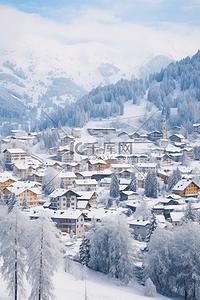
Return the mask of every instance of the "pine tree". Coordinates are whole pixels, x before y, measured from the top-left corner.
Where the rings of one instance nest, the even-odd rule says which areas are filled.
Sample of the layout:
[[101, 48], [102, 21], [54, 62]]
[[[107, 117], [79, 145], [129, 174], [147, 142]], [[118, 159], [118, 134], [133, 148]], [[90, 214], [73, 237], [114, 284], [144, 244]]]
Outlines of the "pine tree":
[[14, 193], [10, 193], [12, 194], [9, 194], [7, 201], [8, 211], [10, 213], [15, 205], [18, 201], [15, 194]]
[[197, 222], [199, 221], [199, 216], [197, 212], [194, 208], [191, 202], [188, 202], [188, 204], [184, 213], [184, 215], [181, 220], [181, 224], [188, 223], [188, 221]]
[[134, 172], [132, 172], [131, 175], [131, 180], [129, 185], [128, 186], [128, 190], [131, 191], [136, 192], [137, 190], [137, 184], [136, 177]]
[[110, 196], [114, 198], [120, 197], [119, 196], [119, 182], [116, 174], [114, 173], [113, 172], [110, 186]]
[[142, 199], [140, 202], [140, 203], [137, 207], [135, 213], [134, 212], [133, 216], [135, 219], [144, 221], [149, 220], [149, 219], [151, 215], [151, 208], [148, 206], [146, 201], [144, 200], [146, 199]]
[[149, 227], [147, 231], [146, 240], [147, 245], [144, 249], [144, 251], [148, 251], [149, 244], [151, 237], [151, 236], [156, 228], [157, 226], [157, 221], [154, 213], [152, 211], [151, 217], [149, 219]]
[[145, 182], [145, 190], [144, 192], [147, 197], [156, 198], [157, 198], [158, 188], [157, 177], [155, 171], [151, 171], [149, 170], [146, 177]]
[[29, 208], [26, 196], [25, 194], [22, 200], [22, 205], [21, 203], [22, 210], [28, 209]]
[[20, 297], [25, 294], [23, 279], [25, 272], [26, 262], [25, 260], [26, 256], [26, 252], [25, 248], [26, 244], [26, 232], [28, 221], [25, 216], [21, 213], [16, 203], [8, 215], [5, 215], [4, 219], [1, 221], [0, 228], [2, 232], [1, 244], [0, 249], [0, 256], [3, 260], [3, 265], [1, 269], [2, 275], [4, 280], [7, 281], [7, 289], [11, 298], [16, 300], [21, 299]]
[[52, 220], [44, 213], [36, 220], [31, 221], [30, 234], [30, 239], [27, 250], [28, 254], [28, 267], [27, 278], [30, 283], [32, 287], [31, 294], [28, 300], [34, 300], [36, 299], [41, 300], [46, 299], [50, 300], [55, 298], [53, 293], [54, 287], [51, 279], [54, 273], [57, 269], [60, 261], [61, 255], [61, 246], [60, 241], [58, 237], [58, 232]]
[[90, 259], [90, 241], [87, 237], [86, 234], [83, 238], [81, 243], [79, 249], [80, 262], [84, 265], [88, 266], [88, 263]]
[[0, 205], [3, 205], [4, 207], [5, 203], [5, 199], [2, 188], [1, 189], [1, 184], [0, 187]]

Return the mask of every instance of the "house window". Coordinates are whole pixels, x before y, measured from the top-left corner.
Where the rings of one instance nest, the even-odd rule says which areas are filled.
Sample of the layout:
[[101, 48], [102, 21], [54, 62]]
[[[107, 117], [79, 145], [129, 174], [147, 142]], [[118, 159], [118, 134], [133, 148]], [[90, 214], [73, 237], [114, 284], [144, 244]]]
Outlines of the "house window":
[[79, 225], [77, 225], [77, 228], [79, 228]]

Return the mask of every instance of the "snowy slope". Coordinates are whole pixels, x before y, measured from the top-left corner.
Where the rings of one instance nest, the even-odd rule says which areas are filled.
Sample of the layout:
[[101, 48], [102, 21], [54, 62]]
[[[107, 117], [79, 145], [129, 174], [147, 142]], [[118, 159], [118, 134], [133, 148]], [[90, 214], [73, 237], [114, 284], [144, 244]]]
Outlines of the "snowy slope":
[[[145, 300], [149, 299], [144, 292], [144, 288], [136, 283], [131, 283], [127, 286], [121, 284], [117, 281], [108, 278], [107, 276], [97, 272], [87, 269], [87, 277], [86, 281], [87, 293], [88, 300], [121, 300], [125, 299], [129, 300], [133, 299], [138, 300]], [[73, 264], [70, 273], [65, 273], [62, 267], [55, 275], [53, 280], [55, 288], [54, 294], [55, 294], [57, 300], [67, 300], [65, 299], [76, 300], [84, 299], [85, 291], [85, 282], [82, 278], [82, 265], [78, 264]], [[6, 290], [6, 284], [0, 278], [0, 300], [9, 300]], [[170, 298], [168, 298], [157, 294], [154, 298], [156, 300], [166, 300]], [[20, 300], [27, 300], [27, 297], [30, 292], [30, 287], [26, 283], [26, 287], [27, 293], [26, 298]]]

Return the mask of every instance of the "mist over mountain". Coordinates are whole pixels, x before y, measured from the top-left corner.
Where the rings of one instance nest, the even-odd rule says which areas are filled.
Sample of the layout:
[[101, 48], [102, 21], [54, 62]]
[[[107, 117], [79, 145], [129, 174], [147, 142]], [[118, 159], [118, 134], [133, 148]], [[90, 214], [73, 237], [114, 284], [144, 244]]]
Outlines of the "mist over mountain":
[[[0, 15], [0, 23], [3, 29], [0, 33], [1, 42], [0, 47], [0, 87], [2, 91], [3, 101], [1, 105], [0, 122], [0, 131], [8, 135], [10, 129], [20, 127], [26, 130], [34, 130], [38, 125], [41, 130], [43, 126], [50, 126], [50, 122], [44, 121], [45, 117], [41, 112], [42, 108], [46, 113], [57, 116], [60, 111], [69, 113], [59, 120], [62, 125], [66, 123], [72, 126], [81, 126], [91, 117], [96, 117], [100, 116], [107, 117], [114, 114], [123, 114], [122, 102], [133, 97], [133, 103], [139, 102], [147, 88], [144, 78], [153, 72], [158, 72], [172, 62], [192, 54], [197, 47], [197, 40], [194, 32], [190, 36], [184, 34], [177, 36], [177, 31], [170, 30], [163, 39], [162, 31], [133, 24], [123, 24], [123, 30], [116, 32], [118, 24], [109, 27], [109, 37], [104, 28], [104, 34], [99, 30], [98, 34], [93, 30], [90, 35], [86, 36], [83, 30], [78, 31], [75, 25], [60, 24], [41, 17], [37, 15], [23, 13], [10, 7], [1, 6]], [[105, 91], [100, 89], [103, 94], [108, 92], [109, 96], [103, 96], [106, 105], [101, 104], [101, 100], [96, 101], [99, 106], [91, 105], [91, 111], [87, 109], [86, 102], [93, 103], [92, 97], [96, 97], [95, 88], [105, 86]], [[111, 97], [112, 85], [117, 84]], [[113, 40], [108, 39], [113, 30]], [[80, 107], [82, 116], [79, 122]], [[74, 117], [70, 117], [75, 108]], [[126, 89], [128, 89], [129, 96], [127, 97]], [[112, 102], [112, 108], [107, 104]], [[78, 100], [78, 107], [74, 104]], [[186, 45], [183, 50], [182, 43]], [[107, 110], [106, 114], [101, 111]], [[119, 89], [126, 90], [118, 92]], [[191, 41], [186, 44], [186, 40]], [[143, 77], [143, 81], [138, 80]], [[94, 90], [88, 95], [92, 89]]]

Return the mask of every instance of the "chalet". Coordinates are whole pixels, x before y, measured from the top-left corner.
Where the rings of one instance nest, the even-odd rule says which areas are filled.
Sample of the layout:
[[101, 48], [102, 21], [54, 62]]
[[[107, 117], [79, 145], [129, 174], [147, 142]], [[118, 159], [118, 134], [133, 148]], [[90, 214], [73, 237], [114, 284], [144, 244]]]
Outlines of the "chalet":
[[55, 190], [49, 195], [50, 201], [50, 203], [49, 208], [55, 210], [62, 209], [60, 210], [65, 210], [70, 208], [72, 209], [76, 209], [77, 202], [77, 198], [81, 196], [75, 192], [71, 190], [61, 189], [63, 188], [59, 188]]
[[197, 184], [192, 180], [181, 179], [174, 187], [173, 190], [174, 195], [175, 194], [177, 194], [181, 196], [198, 196], [198, 191], [200, 190], [200, 186]]
[[163, 138], [163, 133], [159, 131], [154, 131], [148, 134], [148, 139], [151, 141], [156, 141]]
[[16, 178], [15, 178], [8, 172], [2, 172], [4, 173], [0, 173], [0, 185], [2, 189], [2, 190], [10, 185], [15, 182], [16, 182]]
[[76, 172], [75, 174], [78, 180], [83, 179], [91, 179], [93, 172], [89, 171], [78, 171], [80, 172]]
[[185, 141], [185, 137], [183, 135], [179, 134], [174, 134], [170, 136], [169, 139], [171, 142], [181, 142]]
[[159, 142], [159, 146], [165, 148], [168, 146], [168, 139], [160, 139]]
[[104, 160], [106, 163], [108, 168], [109, 168], [111, 164], [117, 164], [118, 162], [116, 158], [109, 158]]
[[80, 168], [81, 164], [77, 162], [68, 162], [70, 163], [65, 163], [65, 168], [67, 171], [78, 172]]
[[119, 177], [122, 178], [126, 179], [130, 179], [131, 174], [131, 170], [130, 169], [128, 170], [123, 170], [123, 171], [119, 173]]
[[133, 220], [128, 222], [130, 229], [131, 227], [134, 231], [134, 234], [136, 238], [140, 235], [142, 239], [143, 240], [147, 239], [146, 238], [150, 223], [149, 222], [149, 221]]
[[171, 127], [169, 131], [170, 131], [171, 134], [179, 134], [179, 133], [181, 129], [181, 127], [177, 126], [173, 126], [175, 127]]
[[179, 226], [180, 222], [184, 215], [184, 212], [174, 212], [174, 211], [170, 213], [170, 220], [174, 228], [180, 227]]
[[98, 181], [101, 181], [101, 179], [109, 177], [111, 177], [112, 173], [112, 171], [108, 169], [107, 169], [103, 171], [94, 171], [92, 175], [91, 179], [94, 179]]
[[120, 201], [134, 200], [138, 198], [139, 194], [137, 192], [129, 191], [124, 191], [126, 190], [120, 192]]
[[135, 139], [140, 138], [140, 137], [139, 133], [135, 132], [130, 134], [129, 135], [130, 139]]
[[77, 210], [75, 211], [70, 209], [68, 210], [55, 211], [50, 214], [51, 218], [55, 223], [57, 228], [64, 232], [70, 233], [72, 230], [74, 234], [78, 236], [82, 236], [85, 232], [84, 223], [84, 217], [81, 211], [79, 210]]
[[196, 124], [193, 124], [193, 131], [197, 133], [200, 133], [200, 123]]
[[107, 167], [107, 166], [106, 162], [100, 159], [96, 159], [98, 160], [88, 160], [88, 170], [90, 171], [94, 170], [92, 171], [102, 171], [106, 169]]
[[184, 148], [183, 150], [183, 154], [185, 154], [185, 156], [191, 159], [193, 159], [193, 148]]
[[88, 201], [89, 204], [92, 205], [96, 203], [97, 196], [96, 192], [92, 191], [78, 191], [78, 195], [80, 196], [78, 199], [78, 201]]
[[42, 184], [43, 180], [43, 178], [45, 175], [45, 169], [41, 169], [36, 172], [33, 172], [32, 177], [31, 175], [31, 180], [35, 181], [41, 184]]
[[127, 157], [128, 156], [122, 155], [118, 155], [117, 157], [116, 155], [117, 163], [120, 164], [126, 163]]
[[84, 210], [88, 210], [92, 207], [91, 206], [87, 200], [83, 200], [85, 201], [78, 201], [77, 204], [77, 209], [83, 211]]
[[81, 138], [82, 133], [81, 129], [77, 128], [72, 128], [72, 132], [71, 133], [73, 137], [77, 138]]
[[37, 206], [38, 200], [38, 196], [42, 195], [39, 189], [35, 187], [36, 188], [17, 187], [13, 187], [9, 186], [4, 189], [4, 194], [6, 198], [12, 193], [14, 193], [15, 194], [17, 199], [18, 199], [20, 206], [22, 203], [22, 201], [24, 197], [26, 197], [28, 204], [29, 207], [32, 207]]
[[96, 190], [98, 182], [97, 184], [97, 181], [94, 179], [90, 179], [86, 180], [74, 180], [74, 188], [79, 188], [81, 190], [86, 190], [91, 191]]
[[77, 177], [74, 172], [61, 172], [60, 174], [59, 172], [59, 177], [63, 183], [64, 187], [68, 187], [72, 185], [74, 180], [78, 178]]
[[62, 147], [63, 146], [71, 144], [69, 143], [72, 142], [76, 139], [72, 136], [70, 135], [65, 135], [65, 136], [61, 138]]
[[134, 164], [139, 162], [140, 156], [139, 154], [131, 154], [133, 155], [129, 156], [129, 163]]
[[17, 163], [13, 164], [13, 173], [18, 175], [19, 177], [23, 179], [28, 178], [28, 174], [29, 176], [32, 171], [32, 169], [27, 163], [23, 162], [24, 163]]
[[89, 128], [87, 129], [90, 135], [95, 136], [102, 136], [110, 134], [115, 134], [116, 132], [116, 128]]
[[109, 188], [110, 186], [111, 180], [113, 179], [109, 178], [103, 178], [100, 182], [100, 186], [103, 187]]
[[26, 153], [24, 150], [20, 149], [16, 148], [18, 149], [6, 149], [3, 151], [6, 164], [12, 164], [16, 162], [17, 161], [25, 161]]
[[168, 177], [169, 177], [167, 173], [162, 170], [157, 170], [157, 176], [163, 180], [166, 185], [168, 181]]
[[142, 173], [145, 173], [149, 171], [149, 170], [152, 171], [156, 172], [156, 170], [157, 164], [155, 163], [139, 163], [135, 165], [136, 170], [137, 170]]
[[131, 169], [131, 165], [129, 164], [111, 164], [110, 169], [112, 172], [119, 173], [123, 171], [124, 170], [126, 170]]

